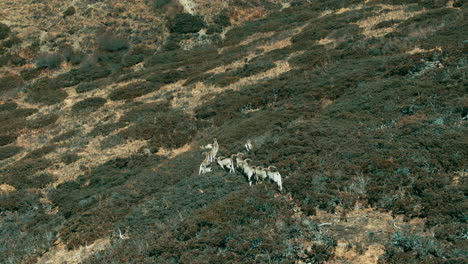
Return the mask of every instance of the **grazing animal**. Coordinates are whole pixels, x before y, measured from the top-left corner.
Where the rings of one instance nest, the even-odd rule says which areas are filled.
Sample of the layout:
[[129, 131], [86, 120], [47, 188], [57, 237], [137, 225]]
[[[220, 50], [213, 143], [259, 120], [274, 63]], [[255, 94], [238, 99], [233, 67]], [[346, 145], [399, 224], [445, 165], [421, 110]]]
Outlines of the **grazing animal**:
[[259, 177], [261, 180], [265, 180], [268, 177], [267, 172], [265, 168], [261, 166], [256, 166], [255, 169], [255, 174], [258, 180]]
[[199, 170], [199, 175], [202, 175], [200, 174], [210, 172], [212, 171], [211, 167], [207, 167], [210, 165], [211, 161], [211, 152], [204, 152], [205, 158], [200, 165]]
[[212, 144], [208, 144], [204, 146], [199, 147], [202, 149], [213, 149], [213, 145]]
[[252, 185], [252, 178], [253, 178], [255, 174], [254, 170], [248, 163], [248, 161], [252, 161], [250, 159], [246, 159], [237, 164], [241, 164], [238, 166], [241, 168], [242, 172], [247, 178], [250, 186]]
[[[280, 174], [275, 166], [270, 166], [266, 169], [268, 177], [268, 178], [275, 183], [276, 183], [279, 188], [280, 191], [282, 191], [282, 178]], [[273, 169], [275, 170], [272, 170]]]
[[214, 162], [218, 151], [219, 149], [219, 145], [216, 138], [215, 137], [214, 142], [212, 146], [211, 155], [211, 162]]
[[231, 173], [235, 173], [234, 168], [233, 160], [230, 158], [228, 158], [221, 156], [215, 159], [217, 163], [222, 169], [227, 170]]
[[244, 146], [247, 152], [248, 152], [252, 151], [253, 147], [251, 143], [251, 140], [247, 140], [247, 141]]

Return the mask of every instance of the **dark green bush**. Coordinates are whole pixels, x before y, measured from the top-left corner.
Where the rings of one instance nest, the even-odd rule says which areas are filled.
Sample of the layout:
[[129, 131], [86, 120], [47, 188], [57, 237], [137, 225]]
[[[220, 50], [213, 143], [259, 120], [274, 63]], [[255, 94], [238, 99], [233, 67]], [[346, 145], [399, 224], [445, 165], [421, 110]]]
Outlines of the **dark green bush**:
[[72, 106], [72, 110], [77, 113], [81, 114], [84, 112], [92, 112], [97, 110], [105, 104], [107, 100], [105, 98], [97, 97], [91, 97], [85, 99], [78, 102]]
[[227, 27], [231, 25], [228, 12], [227, 10], [223, 10], [221, 13], [214, 17], [213, 22], [222, 27]]
[[48, 105], [56, 104], [63, 101], [67, 97], [67, 93], [60, 89], [63, 84], [55, 79], [41, 78], [28, 86], [27, 95], [28, 95], [27, 100], [34, 103], [42, 103]]
[[4, 168], [0, 169], [0, 180], [3, 182], [13, 186], [17, 189], [36, 188], [41, 188], [55, 180], [55, 178], [50, 175], [46, 174], [39, 174], [41, 175], [35, 174], [41, 172], [51, 165], [51, 161], [46, 159], [40, 158], [38, 159], [23, 159], [15, 163]]
[[7, 92], [8, 91], [13, 90], [23, 85], [23, 81], [21, 80], [20, 76], [10, 74], [0, 78], [0, 92], [3, 93]]
[[2, 40], [8, 37], [11, 32], [10, 28], [6, 25], [2, 23], [0, 23], [0, 40]]
[[39, 56], [36, 60], [36, 66], [40, 69], [47, 68], [52, 69], [56, 69], [60, 67], [62, 60], [62, 56], [56, 53], [51, 53], [53, 54], [43, 54]]
[[98, 38], [97, 41], [99, 45], [102, 50], [110, 52], [114, 52], [123, 50], [127, 50], [130, 46], [129, 41], [124, 38], [115, 36], [108, 34], [104, 34], [104, 35]]
[[151, 92], [159, 90], [161, 86], [161, 84], [153, 84], [148, 82], [144, 82], [142, 83], [138, 83], [130, 84], [125, 87], [119, 88], [115, 90], [110, 93], [109, 98], [110, 99], [114, 101], [125, 100], [131, 100], [135, 98], [139, 97]]
[[41, 69], [37, 68], [28, 68], [30, 69], [25, 69], [20, 72], [21, 76], [24, 79], [22, 80], [28, 81], [33, 79], [39, 76]]
[[81, 83], [75, 87], [75, 91], [78, 93], [84, 93], [95, 89], [100, 87], [99, 82], [83, 82], [85, 83]]
[[67, 165], [68, 165], [78, 160], [79, 160], [80, 157], [75, 153], [66, 153], [61, 156], [61, 161]]
[[8, 101], [4, 103], [1, 103], [0, 106], [0, 112], [5, 111], [11, 111], [17, 109], [18, 106], [17, 103], [16, 103], [12, 101]]
[[54, 114], [48, 114], [46, 115], [42, 115], [34, 119], [30, 120], [28, 120], [27, 124], [28, 128], [33, 129], [37, 129], [45, 127], [55, 123], [57, 121], [58, 117], [58, 115]]
[[12, 143], [16, 141], [17, 136], [13, 134], [8, 134], [10, 135], [0, 135], [0, 146], [4, 146]]
[[16, 146], [3, 146], [5, 147], [0, 147], [0, 160], [3, 160], [11, 157], [19, 153], [23, 148]]
[[153, 0], [153, 7], [156, 9], [160, 9], [162, 8], [171, 2], [171, 0]]
[[31, 151], [26, 155], [25, 159], [37, 159], [41, 158], [46, 155], [56, 150], [58, 146], [57, 144], [50, 144], [37, 149]]
[[171, 33], [181, 33], [179, 34], [195, 33], [199, 31], [203, 28], [207, 26], [202, 16], [197, 15], [193, 15], [185, 13], [181, 13], [176, 15], [173, 19], [169, 21], [168, 26], [169, 29]]
[[64, 10], [63, 17], [66, 17], [74, 15], [76, 12], [75, 8], [72, 6], [68, 7], [65, 11]]
[[65, 132], [55, 137], [50, 141], [53, 143], [55, 143], [67, 140], [73, 137], [79, 133], [79, 130], [72, 130]]

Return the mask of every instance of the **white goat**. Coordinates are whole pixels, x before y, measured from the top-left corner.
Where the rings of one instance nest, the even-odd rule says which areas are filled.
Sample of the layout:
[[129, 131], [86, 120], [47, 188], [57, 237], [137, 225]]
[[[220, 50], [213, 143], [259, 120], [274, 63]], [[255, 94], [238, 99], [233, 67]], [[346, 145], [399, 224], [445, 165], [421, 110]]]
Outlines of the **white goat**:
[[199, 175], [202, 175], [200, 174], [210, 172], [212, 171], [211, 167], [207, 167], [210, 165], [211, 161], [211, 152], [204, 152], [205, 158], [200, 165], [199, 171]]
[[264, 180], [268, 177], [267, 172], [265, 168], [261, 166], [256, 166], [255, 169], [255, 175], [262, 180]]
[[229, 170], [230, 173], [234, 173], [234, 167], [233, 160], [230, 158], [228, 158], [221, 156], [215, 159], [217, 163], [222, 169]]
[[252, 161], [249, 159], [241, 160], [241, 161], [242, 162], [238, 163], [238, 167], [241, 168], [243, 173], [247, 178], [250, 186], [252, 185], [252, 178], [253, 178], [255, 174], [254, 170], [248, 163], [248, 161]]
[[214, 142], [212, 146], [211, 155], [211, 162], [214, 162], [218, 151], [219, 149], [219, 145], [216, 138], [215, 137]]
[[250, 138], [249, 141], [248, 139], [244, 146], [247, 151], [248, 152], [252, 151], [253, 147], [251, 143], [251, 142]]
[[[267, 173], [267, 174], [270, 180], [276, 183], [279, 188], [280, 191], [282, 191], [282, 178], [280, 174], [275, 166], [270, 166], [266, 169]], [[272, 171], [272, 168], [276, 169], [274, 170], [276, 171]]]

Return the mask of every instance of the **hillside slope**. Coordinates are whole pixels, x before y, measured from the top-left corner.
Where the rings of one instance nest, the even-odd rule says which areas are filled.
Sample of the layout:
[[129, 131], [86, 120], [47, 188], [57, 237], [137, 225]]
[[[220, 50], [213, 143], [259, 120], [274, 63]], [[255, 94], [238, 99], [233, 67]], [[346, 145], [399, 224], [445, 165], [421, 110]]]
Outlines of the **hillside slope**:
[[[302, 1], [202, 1], [36, 1], [22, 0], [15, 3], [0, 2], [0, 126], [0, 259], [7, 263], [461, 263], [465, 257], [467, 233], [467, 159], [468, 155], [467, 14], [463, 1], [362, 0]], [[246, 154], [254, 166], [276, 166], [283, 177], [283, 192], [268, 180], [250, 186], [243, 175], [228, 173], [212, 163], [213, 172], [197, 175], [205, 147], [216, 138], [220, 146], [219, 155], [226, 156], [244, 151], [245, 141], [252, 141], [253, 151]]]

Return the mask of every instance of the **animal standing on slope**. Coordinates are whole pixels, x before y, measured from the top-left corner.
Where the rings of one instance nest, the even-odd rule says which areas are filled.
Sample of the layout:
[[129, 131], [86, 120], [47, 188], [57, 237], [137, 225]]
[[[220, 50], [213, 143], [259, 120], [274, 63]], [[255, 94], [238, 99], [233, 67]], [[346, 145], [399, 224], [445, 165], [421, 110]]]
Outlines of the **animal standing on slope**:
[[255, 169], [255, 174], [258, 179], [265, 180], [267, 178], [268, 178], [267, 172], [265, 168], [261, 166], [256, 166]]
[[282, 191], [282, 178], [280, 174], [275, 166], [270, 166], [266, 169], [267, 173], [267, 174], [270, 180], [276, 183], [279, 188], [280, 191]]
[[211, 162], [214, 162], [218, 151], [219, 149], [219, 145], [216, 138], [215, 137], [214, 142], [212, 146], [211, 155]]
[[215, 159], [217, 163], [222, 169], [227, 170], [231, 173], [235, 173], [233, 161], [231, 158], [228, 158], [221, 156]]
[[211, 156], [211, 152], [204, 152], [205, 158], [201, 164], [200, 163], [199, 174], [200, 176], [203, 173], [210, 172], [212, 171], [211, 167], [207, 167], [210, 165], [212, 159]]
[[241, 160], [241, 161], [242, 162], [238, 163], [238, 168], [240, 168], [242, 172], [247, 178], [250, 186], [252, 185], [252, 179], [255, 175], [254, 169], [247, 163], [252, 160], [249, 159]]
[[244, 146], [247, 152], [249, 152], [253, 150], [253, 147], [250, 139], [248, 140], [247, 141]]

